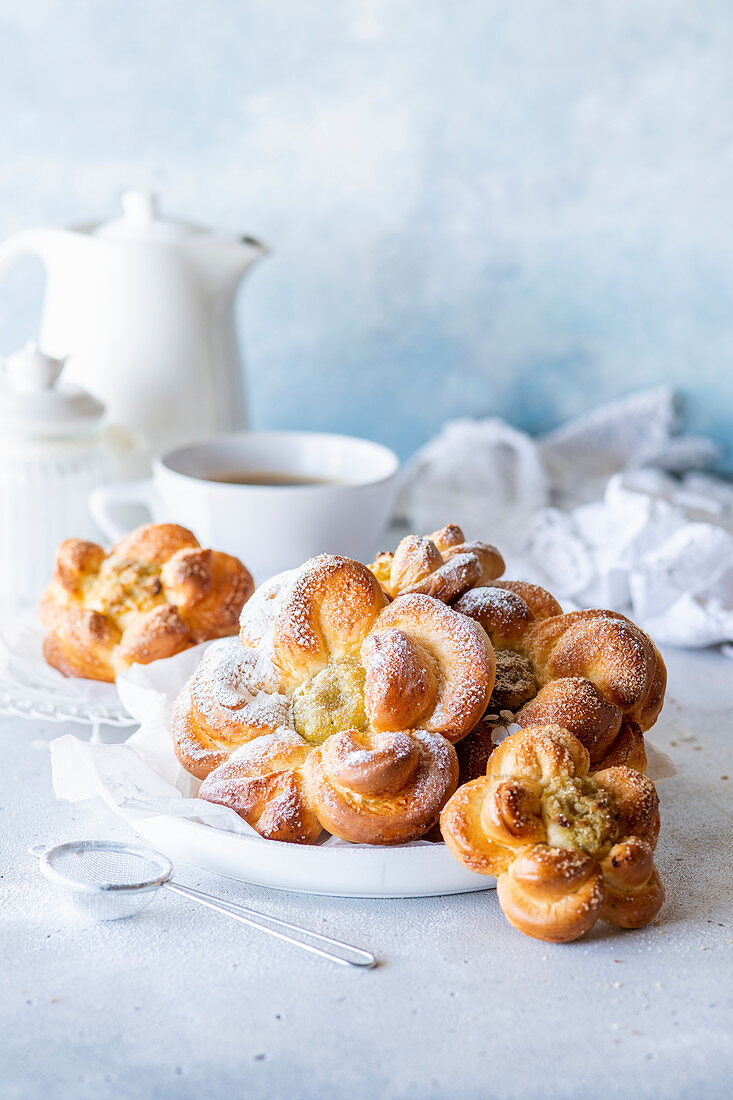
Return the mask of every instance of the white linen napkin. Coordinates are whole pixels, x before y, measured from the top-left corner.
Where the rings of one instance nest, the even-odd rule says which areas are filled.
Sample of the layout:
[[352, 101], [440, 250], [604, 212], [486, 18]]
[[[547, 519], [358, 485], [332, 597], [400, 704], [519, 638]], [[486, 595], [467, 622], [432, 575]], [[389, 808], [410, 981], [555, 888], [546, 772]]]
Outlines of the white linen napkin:
[[454, 521], [462, 525], [469, 536], [497, 543], [508, 562], [507, 575], [543, 583], [562, 601], [626, 611], [659, 642], [681, 646], [705, 646], [733, 641], [733, 485], [696, 470], [719, 457], [719, 449], [711, 440], [679, 434], [679, 416], [672, 391], [661, 389], [641, 393], [598, 409], [537, 440], [495, 419], [452, 422], [417, 454], [405, 473], [401, 503], [411, 529], [424, 532]]

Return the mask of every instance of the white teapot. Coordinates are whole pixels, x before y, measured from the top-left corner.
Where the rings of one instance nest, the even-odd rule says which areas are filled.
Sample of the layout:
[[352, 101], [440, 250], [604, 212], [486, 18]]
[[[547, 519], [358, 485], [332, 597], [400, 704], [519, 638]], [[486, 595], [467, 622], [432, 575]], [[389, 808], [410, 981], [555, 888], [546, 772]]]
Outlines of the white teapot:
[[153, 195], [130, 191], [122, 197], [123, 218], [65, 229], [35, 229], [22, 232], [0, 245], [0, 273], [21, 254], [37, 254], [45, 264], [47, 281], [39, 343], [50, 356], [67, 359], [65, 377], [94, 393], [107, 407], [111, 423], [131, 434], [134, 448], [146, 459], [148, 455], [197, 439], [246, 426], [244, 384], [232, 310], [235, 294], [243, 274], [266, 249], [253, 239], [221, 236], [190, 224], [159, 218]]

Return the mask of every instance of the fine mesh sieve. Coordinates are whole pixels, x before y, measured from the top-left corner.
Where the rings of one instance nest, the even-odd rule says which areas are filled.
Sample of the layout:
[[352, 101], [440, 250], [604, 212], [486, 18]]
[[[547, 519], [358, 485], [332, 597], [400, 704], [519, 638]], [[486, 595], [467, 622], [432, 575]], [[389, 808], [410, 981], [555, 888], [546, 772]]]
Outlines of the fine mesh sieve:
[[141, 847], [113, 842], [93, 841], [77, 841], [41, 850], [39, 867], [46, 878], [64, 891], [66, 899], [78, 913], [95, 920], [114, 920], [134, 915], [149, 904], [159, 887], [165, 884], [172, 876], [172, 866], [169, 860], [155, 852]]
[[173, 870], [171, 861], [154, 850], [135, 845], [109, 841], [86, 841], [68, 842], [48, 849], [43, 846], [32, 847], [31, 853], [39, 857], [39, 867], [44, 876], [58, 888], [75, 911], [88, 919], [108, 921], [130, 917], [146, 907], [161, 887], [306, 950], [341, 964], [369, 968], [376, 966], [376, 959], [371, 953], [324, 935], [171, 881]]

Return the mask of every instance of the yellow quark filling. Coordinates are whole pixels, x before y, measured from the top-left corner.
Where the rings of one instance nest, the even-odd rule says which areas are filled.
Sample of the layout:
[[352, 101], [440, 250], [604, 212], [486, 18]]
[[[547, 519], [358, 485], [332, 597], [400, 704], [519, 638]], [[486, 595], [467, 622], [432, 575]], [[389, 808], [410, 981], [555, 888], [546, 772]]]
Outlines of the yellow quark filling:
[[292, 698], [292, 715], [296, 730], [310, 744], [320, 744], [331, 734], [347, 729], [366, 730], [367, 720], [364, 704], [364, 689], [365, 673], [363, 667], [350, 656], [330, 661], [326, 667], [314, 677], [297, 688]]

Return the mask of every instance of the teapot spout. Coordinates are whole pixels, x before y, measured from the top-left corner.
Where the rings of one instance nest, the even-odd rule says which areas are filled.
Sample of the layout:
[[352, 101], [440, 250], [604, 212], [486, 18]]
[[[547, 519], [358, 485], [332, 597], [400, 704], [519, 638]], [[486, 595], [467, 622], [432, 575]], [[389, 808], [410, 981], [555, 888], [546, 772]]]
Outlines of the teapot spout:
[[235, 243], [236, 255], [233, 260], [241, 278], [251, 265], [261, 258], [268, 254], [268, 250], [264, 244], [249, 236], [242, 236]]
[[239, 239], [238, 243], [245, 256], [249, 257], [246, 262], [247, 266], [259, 258], [267, 254], [269, 250], [264, 244], [249, 236], [243, 236]]
[[204, 242], [196, 242], [196, 253], [197, 265], [212, 288], [221, 293], [234, 293], [244, 275], [253, 264], [268, 252], [265, 246], [251, 237], [239, 238], [213, 238]]

